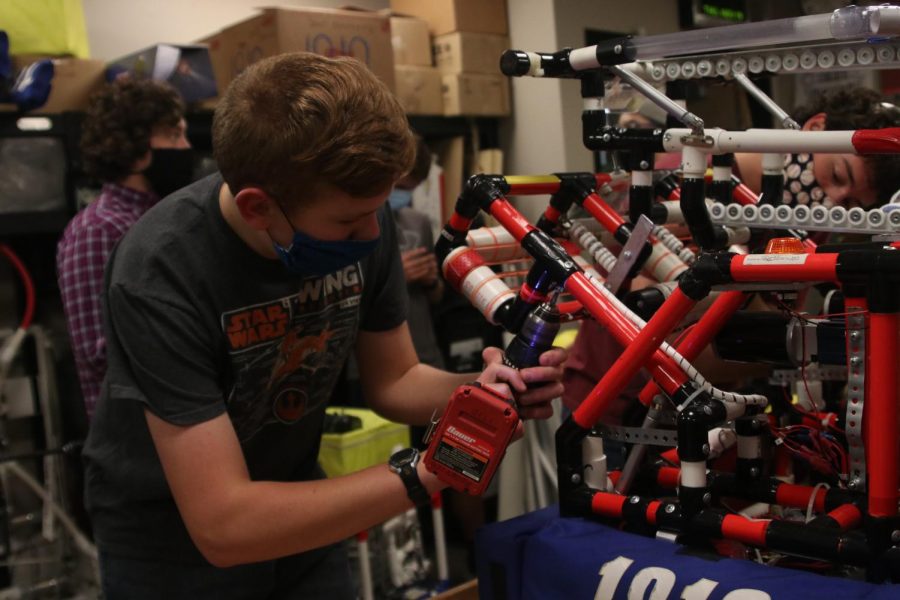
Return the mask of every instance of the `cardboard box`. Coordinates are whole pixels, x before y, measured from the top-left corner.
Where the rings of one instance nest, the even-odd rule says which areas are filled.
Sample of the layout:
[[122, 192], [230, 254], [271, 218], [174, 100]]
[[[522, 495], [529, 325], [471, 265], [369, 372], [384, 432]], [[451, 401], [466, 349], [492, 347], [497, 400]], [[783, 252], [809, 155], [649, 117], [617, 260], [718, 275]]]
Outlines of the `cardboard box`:
[[506, 36], [463, 32], [455, 32], [435, 37], [433, 44], [435, 63], [439, 70], [444, 74], [457, 73], [469, 73], [500, 74], [499, 64], [502, 53], [509, 48], [509, 41]]
[[[54, 70], [50, 94], [47, 101], [43, 106], [33, 110], [32, 113], [58, 113], [66, 111], [84, 111], [87, 107], [90, 96], [105, 83], [106, 62], [98, 60], [71, 58], [53, 58]], [[49, 57], [32, 55], [16, 55], [12, 57], [13, 70], [17, 73], [22, 69], [34, 62]]]
[[506, 0], [391, 0], [391, 9], [396, 12], [421, 18], [428, 22], [432, 35], [440, 35], [456, 31], [508, 35]]
[[319, 462], [323, 469], [330, 478], [352, 473], [379, 464], [386, 464], [396, 446], [405, 448], [410, 446], [410, 434], [408, 426], [391, 422], [366, 409], [332, 408], [326, 409], [329, 414], [343, 413], [360, 419], [363, 427], [339, 434], [333, 433], [323, 434], [320, 447]]
[[365, 63], [390, 89], [394, 89], [393, 53], [391, 45], [391, 27], [388, 15], [361, 11], [322, 9], [307, 9], [301, 10], [266, 8], [260, 14], [228, 27], [205, 39], [208, 44], [213, 67], [220, 90], [224, 91], [237, 74], [251, 64], [263, 58], [287, 52], [307, 51], [331, 57], [351, 56]]
[[416, 115], [443, 115], [442, 75], [435, 67], [426, 66], [396, 65], [395, 70], [395, 78], [396, 94], [407, 114]]
[[115, 60], [110, 63], [110, 69], [125, 69], [137, 78], [149, 78], [170, 83], [179, 91], [186, 102], [196, 102], [217, 96], [217, 87], [209, 52], [205, 45], [181, 45], [159, 44], [154, 46]]
[[479, 116], [505, 116], [510, 114], [509, 82], [505, 76], [480, 74], [459, 73], [442, 76], [442, 85], [444, 109], [444, 116], [474, 115]]
[[431, 37], [428, 28], [428, 24], [420, 18], [392, 16], [390, 20], [391, 26], [391, 39], [395, 66], [400, 65], [433, 66]]

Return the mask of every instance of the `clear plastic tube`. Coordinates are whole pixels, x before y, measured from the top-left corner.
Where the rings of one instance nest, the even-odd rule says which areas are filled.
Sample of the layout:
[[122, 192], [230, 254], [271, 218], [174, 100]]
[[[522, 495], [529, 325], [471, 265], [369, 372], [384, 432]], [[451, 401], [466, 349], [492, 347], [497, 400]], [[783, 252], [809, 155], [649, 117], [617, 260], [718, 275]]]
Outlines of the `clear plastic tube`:
[[767, 46], [779, 44], [794, 44], [826, 39], [845, 40], [900, 34], [900, 6], [884, 5], [867, 7], [849, 6], [824, 14], [733, 25], [633, 38], [626, 43], [635, 51], [635, 60], [650, 60], [673, 56], [720, 51], [729, 49]]

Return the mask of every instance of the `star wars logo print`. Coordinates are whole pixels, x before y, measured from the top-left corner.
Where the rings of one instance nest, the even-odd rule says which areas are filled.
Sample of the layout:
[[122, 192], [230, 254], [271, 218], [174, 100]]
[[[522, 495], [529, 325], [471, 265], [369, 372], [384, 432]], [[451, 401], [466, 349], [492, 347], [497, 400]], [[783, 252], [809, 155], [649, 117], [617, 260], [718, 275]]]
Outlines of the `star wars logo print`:
[[290, 320], [290, 313], [283, 301], [279, 300], [274, 302], [240, 310], [223, 316], [226, 334], [232, 350], [242, 350], [260, 344], [266, 343], [284, 336]]
[[277, 419], [281, 422], [288, 425], [295, 423], [301, 419], [305, 413], [308, 401], [307, 394], [301, 390], [296, 388], [288, 388], [279, 392], [276, 396], [273, 405], [273, 412]]

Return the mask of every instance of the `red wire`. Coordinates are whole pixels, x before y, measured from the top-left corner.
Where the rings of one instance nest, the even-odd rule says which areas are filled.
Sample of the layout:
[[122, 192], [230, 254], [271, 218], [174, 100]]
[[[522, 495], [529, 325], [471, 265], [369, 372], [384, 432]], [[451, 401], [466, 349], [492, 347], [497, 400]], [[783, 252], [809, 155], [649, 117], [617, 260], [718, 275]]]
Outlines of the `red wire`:
[[7, 244], [0, 244], [0, 253], [4, 254], [17, 271], [22, 281], [25, 290], [26, 304], [26, 308], [19, 327], [26, 330], [30, 325], [32, 321], [35, 309], [35, 292], [33, 282], [28, 271], [18, 256]]

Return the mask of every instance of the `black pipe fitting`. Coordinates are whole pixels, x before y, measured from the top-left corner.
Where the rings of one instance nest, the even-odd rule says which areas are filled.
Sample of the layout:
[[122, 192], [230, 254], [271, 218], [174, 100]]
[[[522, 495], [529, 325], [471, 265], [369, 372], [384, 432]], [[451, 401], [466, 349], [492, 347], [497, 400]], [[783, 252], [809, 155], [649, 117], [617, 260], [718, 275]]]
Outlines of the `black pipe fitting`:
[[435, 242], [434, 251], [437, 259], [438, 265], [442, 265], [447, 256], [456, 248], [466, 245], [467, 231], [455, 229], [448, 224], [445, 224], [438, 236]]
[[695, 242], [704, 250], [720, 249], [726, 247], [728, 239], [723, 227], [713, 225], [706, 204], [705, 180], [701, 178], [684, 178], [682, 182], [680, 204], [685, 221]]
[[534, 229], [524, 236], [521, 242], [522, 247], [535, 259], [536, 263], [546, 270], [554, 283], [562, 285], [570, 275], [581, 270], [560, 244], [545, 232], [538, 229]]
[[867, 299], [868, 307], [871, 313], [889, 314], [900, 312], [900, 289], [898, 289], [898, 282], [890, 281], [884, 278], [878, 277], [872, 277], [867, 288]]
[[[736, 474], [739, 479], [745, 481], [761, 480], [764, 474], [765, 462], [761, 456], [748, 458], [742, 457], [738, 453], [736, 464]], [[735, 421], [735, 433], [739, 436], [756, 438], [760, 440], [765, 427], [763, 422], [752, 416], [745, 416], [737, 417]]]
[[670, 200], [671, 196], [676, 190], [680, 190], [680, 182], [678, 177], [673, 171], [653, 183], [656, 196], [665, 200]]
[[782, 198], [784, 191], [784, 177], [780, 174], [776, 175], [764, 174], [761, 177], [759, 205], [767, 204], [772, 205], [778, 205], [782, 204]]
[[[881, 280], [893, 286], [900, 284], [900, 251], [895, 250], [866, 248], [851, 249], [839, 251], [836, 266], [837, 277], [844, 286], [845, 295], [850, 295], [845, 284], [867, 285], [870, 281]], [[883, 299], [876, 296], [875, 301], [879, 303]], [[889, 300], [888, 305], [893, 304]]]
[[588, 489], [583, 480], [583, 464], [581, 444], [590, 431], [579, 426], [570, 415], [557, 430], [555, 436], [555, 441], [557, 461], [558, 487], [561, 516], [584, 516], [590, 514], [590, 501], [584, 507], [584, 499], [585, 493]]
[[708, 185], [707, 196], [717, 202], [724, 204], [728, 204], [733, 203], [733, 183], [729, 180], [712, 180]]
[[646, 129], [638, 128], [628, 129], [606, 124], [606, 112], [597, 110], [584, 110], [582, 114], [582, 121], [583, 143], [587, 149], [594, 150], [616, 151], [620, 150], [650, 153], [665, 152], [663, 145], [663, 129]]
[[[589, 195], [595, 192], [596, 179], [592, 173], [584, 172], [574, 172], [570, 173], [554, 173], [560, 180], [559, 190], [551, 195], [549, 205], [562, 215], [567, 214], [573, 203], [583, 204], [584, 199]], [[555, 230], [558, 223], [552, 222], [542, 214], [535, 226], [551, 235]]]
[[645, 321], [649, 321], [653, 315], [665, 301], [666, 298], [662, 291], [654, 287], [648, 287], [627, 293], [623, 300], [626, 306]]
[[710, 253], [701, 253], [689, 268], [679, 276], [678, 283], [679, 289], [687, 296], [693, 300], [698, 301], [703, 299], [710, 293], [712, 286], [734, 282], [730, 272], [731, 262], [735, 254], [727, 252], [712, 252]]
[[555, 52], [535, 52], [531, 53], [520, 50], [507, 50], [502, 53], [499, 62], [500, 70], [504, 75], [517, 77], [528, 75], [532, 69], [532, 55], [538, 55], [540, 62], [541, 76], [551, 78], [576, 78], [580, 74], [572, 68], [569, 61], [570, 47]]
[[823, 559], [856, 566], [867, 566], [873, 557], [867, 538], [862, 532], [857, 531], [845, 532], [807, 525], [802, 523], [782, 520], [772, 520], [766, 530], [766, 547], [777, 552], [783, 552], [787, 554]]
[[678, 456], [681, 461], [699, 462], [707, 460], [709, 455], [708, 431], [716, 425], [724, 421], [727, 415], [724, 405], [719, 401], [712, 399], [706, 391], [695, 392], [693, 383], [689, 382], [680, 387], [673, 396], [673, 402], [678, 406], [689, 397], [696, 394], [693, 399], [678, 415], [676, 423], [678, 443]]
[[458, 199], [455, 208], [456, 213], [467, 218], [474, 218], [480, 208], [489, 214], [491, 205], [496, 200], [504, 196], [503, 186], [509, 189], [504, 178], [493, 175], [476, 174], [468, 178]]
[[580, 80], [580, 93], [582, 98], [602, 98], [605, 94], [605, 81], [609, 78], [609, 74], [604, 70], [598, 70], [594, 71], [583, 71], [578, 76]]
[[661, 502], [656, 512], [656, 524], [659, 529], [664, 530], [678, 532], [682, 531], [684, 526], [684, 521], [682, 514], [681, 507], [678, 502], [669, 500]]

